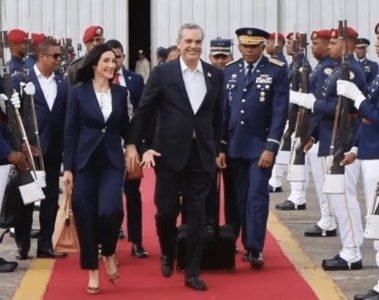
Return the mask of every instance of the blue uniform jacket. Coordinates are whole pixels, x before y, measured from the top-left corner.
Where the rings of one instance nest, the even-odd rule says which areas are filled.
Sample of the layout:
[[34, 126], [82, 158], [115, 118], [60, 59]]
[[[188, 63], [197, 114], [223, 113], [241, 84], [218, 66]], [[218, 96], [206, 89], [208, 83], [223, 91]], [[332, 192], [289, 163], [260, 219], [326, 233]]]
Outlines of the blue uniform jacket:
[[7, 164], [7, 158], [11, 151], [11, 147], [7, 140], [6, 139], [4, 133], [3, 135], [3, 130], [5, 130], [5, 123], [1, 123], [0, 121], [0, 165]]
[[24, 60], [23, 60], [17, 57], [13, 56], [12, 56], [10, 60], [9, 60], [7, 64], [9, 68], [9, 72], [11, 75], [22, 72], [24, 69]]
[[287, 69], [282, 62], [275, 59], [276, 63], [271, 63], [266, 56], [262, 56], [261, 60], [254, 70], [249, 82], [245, 83], [244, 60], [242, 59], [233, 63], [226, 68], [225, 73], [225, 105], [223, 125], [223, 139], [222, 143], [227, 146], [227, 150], [228, 156], [235, 158], [255, 159], [259, 157], [264, 150], [268, 150], [276, 154], [278, 150], [288, 115], [289, 97], [289, 84], [287, 74]]
[[33, 54], [29, 55], [26, 59], [26, 61], [28, 68], [32, 68], [36, 63], [37, 61], [37, 57], [34, 55]]
[[378, 65], [376, 62], [369, 60], [366, 58], [363, 60], [358, 60], [359, 64], [364, 72], [367, 84], [370, 85], [371, 83], [375, 78], [378, 72]]
[[[61, 154], [63, 150], [63, 140], [65, 117], [67, 102], [67, 85], [66, 81], [59, 73], [55, 72], [55, 80], [57, 84], [57, 95], [51, 111], [49, 108], [35, 72], [32, 67], [30, 70], [30, 81], [35, 85], [36, 93], [34, 97], [37, 119], [39, 130], [39, 134], [41, 145], [43, 155], [49, 150], [56, 154]], [[12, 76], [12, 82], [15, 89], [19, 91], [20, 87], [20, 82], [23, 81], [23, 73]]]
[[[325, 56], [327, 57], [322, 58], [311, 73], [309, 75], [309, 92], [313, 94], [317, 99], [321, 98], [322, 92], [322, 87], [324, 83], [328, 76], [332, 73], [334, 66], [334, 62], [329, 56]], [[311, 128], [316, 128], [319, 121], [320, 116], [312, 112], [311, 119]]]
[[107, 121], [105, 122], [91, 81], [73, 88], [67, 110], [66, 125], [64, 141], [65, 166], [65, 170], [79, 171], [86, 165], [92, 154], [100, 143], [104, 143], [109, 160], [116, 169], [124, 169], [123, 152], [120, 137], [127, 141], [127, 130], [129, 125], [129, 121], [127, 107], [127, 100], [128, 92], [126, 88], [122, 86], [116, 85], [111, 85], [112, 103], [112, 112]]
[[284, 52], [279, 52], [277, 55], [277, 59], [278, 59], [283, 62], [285, 63], [286, 67], [288, 67], [288, 63], [286, 59], [284, 54], [282, 53]]
[[366, 94], [367, 100], [362, 103], [359, 109], [359, 116], [362, 120], [361, 129], [359, 133], [359, 138], [356, 139], [355, 145], [358, 149], [358, 159], [366, 160], [375, 159], [379, 159], [379, 92], [379, 73], [374, 79], [371, 84], [368, 88]]
[[[340, 80], [341, 72], [341, 61], [338, 61], [330, 76], [325, 81], [322, 88], [321, 98], [317, 98], [316, 103], [315, 101], [313, 112], [320, 116], [320, 119], [317, 126], [314, 129], [312, 135], [316, 140], [319, 140], [319, 149], [318, 156], [328, 156], [330, 153], [330, 147], [335, 114], [338, 98], [336, 88], [336, 83], [339, 78]], [[353, 55], [349, 55], [350, 78], [357, 86], [360, 90], [364, 92], [366, 88], [366, 82], [364, 74], [359, 64], [355, 59]], [[352, 103], [350, 111], [352, 115], [351, 121], [352, 131], [351, 147], [359, 129], [360, 123], [357, 117], [352, 114], [357, 114], [357, 111]], [[334, 149], [337, 150], [339, 146], [338, 138]]]

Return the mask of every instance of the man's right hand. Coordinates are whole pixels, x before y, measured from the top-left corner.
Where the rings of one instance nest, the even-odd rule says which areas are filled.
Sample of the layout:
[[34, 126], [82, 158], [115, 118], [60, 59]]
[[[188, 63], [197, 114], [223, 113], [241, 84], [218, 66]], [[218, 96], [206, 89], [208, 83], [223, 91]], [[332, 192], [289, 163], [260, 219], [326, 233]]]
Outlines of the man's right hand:
[[312, 147], [314, 143], [314, 141], [311, 137], [306, 143], [307, 144], [305, 144], [303, 149], [304, 153], [307, 153]]
[[26, 156], [21, 152], [12, 151], [8, 156], [7, 158], [9, 162], [10, 163], [14, 165], [22, 171], [25, 171], [29, 169]]
[[226, 154], [224, 153], [220, 153], [218, 157], [216, 159], [216, 164], [219, 169], [225, 169], [227, 167], [226, 162]]
[[[31, 151], [33, 156], [38, 157], [39, 155], [39, 151], [37, 147], [30, 145]], [[22, 147], [22, 151], [27, 157], [28, 153], [28, 149], [26, 143], [23, 143]]]

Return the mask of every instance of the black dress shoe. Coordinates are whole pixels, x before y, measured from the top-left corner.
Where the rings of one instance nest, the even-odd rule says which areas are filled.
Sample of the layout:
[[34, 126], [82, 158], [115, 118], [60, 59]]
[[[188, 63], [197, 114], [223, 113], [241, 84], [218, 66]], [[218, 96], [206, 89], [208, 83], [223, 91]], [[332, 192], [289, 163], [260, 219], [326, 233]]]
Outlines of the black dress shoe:
[[269, 185], [268, 188], [268, 192], [271, 193], [279, 193], [283, 192], [282, 187], [282, 186], [274, 188], [273, 186]]
[[148, 256], [148, 252], [143, 248], [142, 244], [138, 243], [133, 243], [132, 248], [132, 252], [131, 250], [132, 256], [133, 256], [137, 258], [147, 258]]
[[166, 256], [162, 255], [161, 256], [161, 269], [163, 276], [167, 278], [172, 276], [174, 269], [174, 264], [175, 260]]
[[251, 255], [252, 255], [250, 250], [245, 250], [245, 252], [242, 258], [242, 261], [245, 262], [249, 262], [251, 257]]
[[337, 236], [337, 229], [329, 230], [324, 230], [321, 228], [316, 224], [311, 226], [304, 232], [304, 234], [305, 236], [310, 237], [333, 237]]
[[250, 264], [251, 268], [256, 269], [262, 269], [264, 265], [264, 261], [263, 256], [261, 252], [257, 252], [259, 253], [253, 254], [253, 252], [250, 258]]
[[305, 203], [300, 205], [296, 205], [291, 201], [287, 199], [282, 203], [276, 205], [275, 208], [279, 210], [304, 210], [306, 209], [306, 205]]
[[126, 236], [124, 230], [121, 228], [120, 227], [119, 236], [118, 235], [119, 239], [125, 239]]
[[203, 280], [202, 281], [199, 277], [187, 278], [186, 276], [185, 281], [185, 286], [200, 291], [206, 291], [207, 289], [206, 285]]
[[33, 239], [38, 239], [39, 237], [39, 231], [40, 233], [39, 229], [31, 229], [30, 234], [30, 238]]
[[17, 262], [11, 262], [4, 260], [6, 259], [0, 258], [0, 273], [7, 273], [12, 272], [17, 268], [18, 264]]
[[25, 260], [29, 259], [28, 252], [21, 248], [18, 248], [17, 252], [18, 254], [16, 257], [17, 260]]
[[67, 253], [56, 253], [51, 249], [37, 249], [37, 258], [50, 258], [54, 259], [65, 258], [67, 255]]
[[325, 270], [358, 270], [363, 268], [362, 264], [362, 260], [352, 263], [350, 263], [345, 260], [338, 255], [337, 255], [332, 259], [324, 259], [322, 263], [322, 268]]
[[369, 292], [363, 295], [355, 295], [354, 300], [379, 300], [379, 293], [374, 290], [370, 289], [372, 290], [367, 291]]

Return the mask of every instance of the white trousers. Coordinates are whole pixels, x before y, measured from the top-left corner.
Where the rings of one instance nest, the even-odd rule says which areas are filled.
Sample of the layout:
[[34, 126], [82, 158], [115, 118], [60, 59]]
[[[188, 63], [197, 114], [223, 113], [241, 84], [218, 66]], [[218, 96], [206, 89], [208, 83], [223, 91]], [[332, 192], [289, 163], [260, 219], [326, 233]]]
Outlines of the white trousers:
[[305, 161], [305, 173], [306, 175], [305, 182], [290, 182], [291, 192], [287, 199], [294, 203], [296, 205], [300, 205], [306, 203], [306, 193], [308, 186], [309, 180], [309, 176], [308, 171], [309, 173], [308, 164], [308, 154], [306, 154]]
[[[345, 168], [345, 194], [331, 195], [332, 208], [337, 220], [342, 244], [342, 249], [339, 256], [348, 262], [352, 263], [362, 259], [360, 248], [363, 242], [363, 228], [361, 218], [361, 214], [356, 192], [358, 178], [360, 169], [360, 161], [355, 161], [354, 163], [346, 167]], [[326, 157], [324, 157], [325, 161]]]
[[269, 186], [270, 184], [273, 188], [277, 188], [282, 186], [283, 168], [285, 166], [281, 165], [274, 164], [271, 177], [269, 180]]
[[[374, 199], [375, 191], [379, 173], [379, 160], [361, 160], [360, 162], [361, 164], [363, 177], [363, 181], [365, 197], [366, 208], [368, 209], [370, 205], [372, 200]], [[373, 245], [376, 251], [376, 263], [379, 267], [379, 241], [374, 241]], [[374, 288], [375, 291], [379, 292], [379, 280], [377, 284]]]
[[0, 166], [0, 209], [2, 206], [5, 189], [8, 181], [9, 172], [12, 165], [3, 165], [5, 166]]
[[[331, 197], [323, 192], [324, 178], [327, 169], [326, 162], [326, 158], [317, 156], [318, 150], [318, 143], [312, 147], [312, 149], [308, 153], [310, 164], [311, 169], [315, 185], [317, 196], [319, 202], [321, 214], [321, 218], [317, 224], [321, 229], [329, 231], [337, 228], [336, 221], [332, 208]], [[316, 146], [316, 151], [312, 151], [314, 146]]]

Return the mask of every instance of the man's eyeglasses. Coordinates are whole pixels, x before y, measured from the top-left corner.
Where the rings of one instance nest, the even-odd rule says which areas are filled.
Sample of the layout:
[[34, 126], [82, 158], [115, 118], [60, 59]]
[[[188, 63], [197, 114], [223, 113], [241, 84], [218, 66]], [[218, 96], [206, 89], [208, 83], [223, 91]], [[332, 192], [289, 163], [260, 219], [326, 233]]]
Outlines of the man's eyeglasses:
[[61, 53], [56, 53], [52, 54], [46, 53], [44, 54], [54, 58], [56, 61], [57, 59], [62, 57]]

